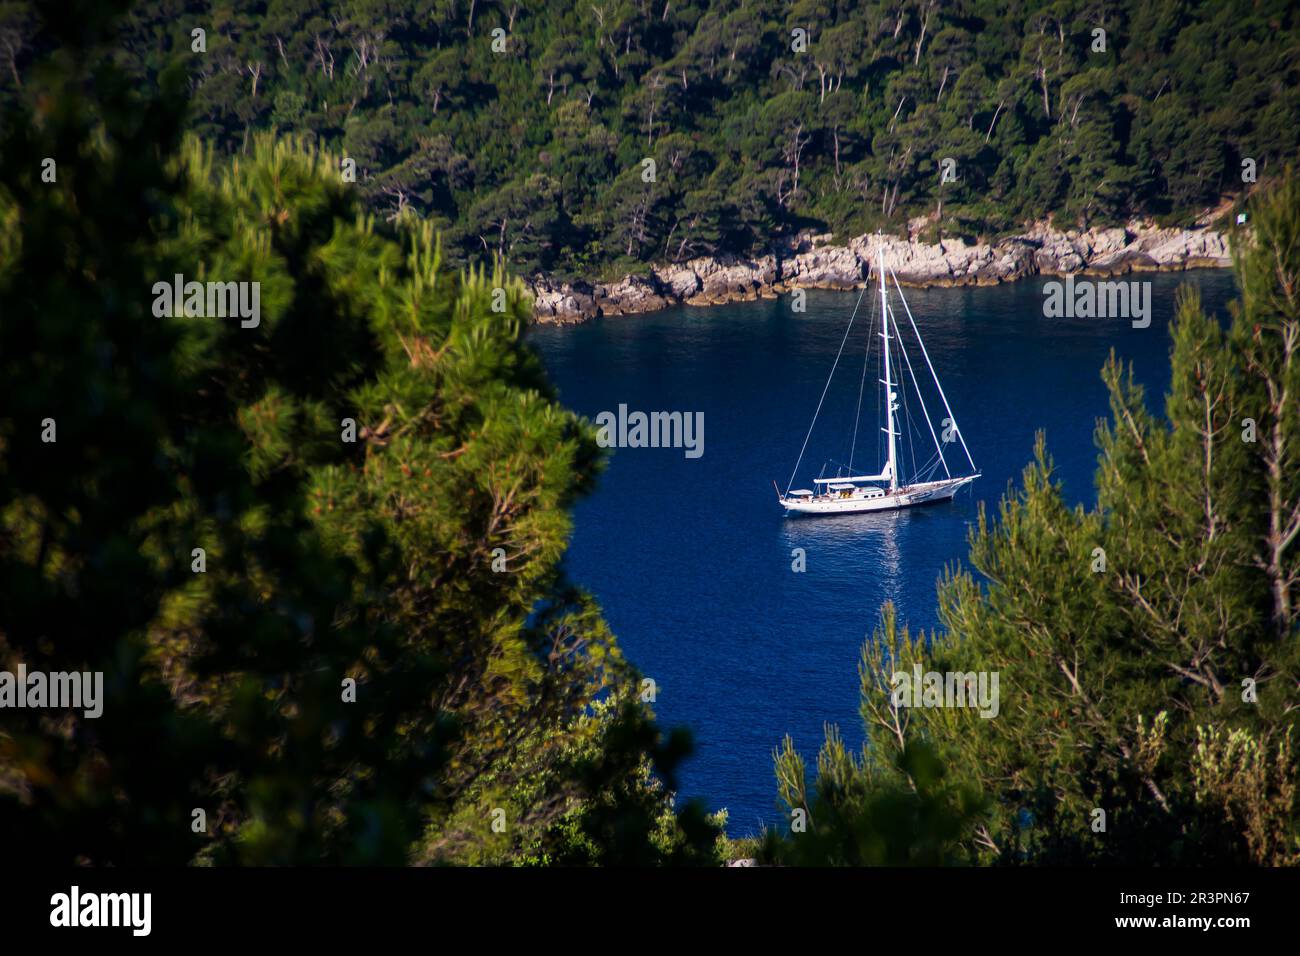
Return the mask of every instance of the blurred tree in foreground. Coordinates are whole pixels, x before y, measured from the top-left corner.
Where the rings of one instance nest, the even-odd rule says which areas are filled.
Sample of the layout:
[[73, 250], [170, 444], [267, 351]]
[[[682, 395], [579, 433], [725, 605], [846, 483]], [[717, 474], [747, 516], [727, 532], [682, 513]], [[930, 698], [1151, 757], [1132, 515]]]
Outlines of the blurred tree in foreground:
[[[634, 695], [636, 680], [592, 600], [566, 583], [558, 569], [570, 529], [567, 507], [591, 486], [601, 463], [592, 428], [557, 404], [537, 359], [520, 341], [530, 306], [503, 271], [447, 272], [431, 228], [403, 219], [387, 230], [366, 216], [336, 157], [291, 139], [256, 138], [249, 155], [228, 163], [196, 140], [182, 140], [183, 77], [166, 72], [159, 93], [141, 96], [103, 47], [115, 4], [88, 4], [50, 24], [55, 52], [30, 72], [35, 108], [6, 112], [0, 142], [6, 178], [0, 189], [0, 666], [10, 671], [103, 671], [102, 717], [64, 710], [6, 709], [0, 722], [0, 826], [9, 859], [58, 863], [681, 862], [710, 860], [717, 827], [693, 806], [678, 814], [671, 803], [672, 770], [689, 745], [680, 733], [664, 739]], [[255, 320], [171, 313], [153, 287], [183, 281], [258, 284], [260, 313]]]
[[[1041, 438], [1020, 490], [1004, 499], [997, 522], [982, 517], [971, 539], [971, 562], [984, 580], [952, 572], [938, 588], [943, 632], [913, 642], [886, 607], [882, 626], [863, 650], [861, 707], [868, 738], [860, 761], [846, 755], [837, 733], [829, 734], [820, 756], [809, 830], [769, 841], [768, 856], [793, 862], [884, 862], [912, 857], [875, 849], [904, 805], [903, 824], [919, 845], [944, 848], [926, 855], [928, 862], [965, 854], [985, 862], [1300, 865], [1300, 761], [1296, 754], [1300, 701], [1300, 182], [1291, 174], [1251, 205], [1252, 232], [1238, 237], [1236, 271], [1241, 293], [1227, 328], [1205, 314], [1195, 293], [1181, 292], [1173, 332], [1173, 379], [1164, 422], [1148, 412], [1141, 389], [1113, 357], [1104, 371], [1113, 413], [1099, 428], [1098, 504], [1092, 511], [1066, 507]], [[923, 672], [999, 673], [1000, 712], [987, 720], [971, 708], [894, 706], [891, 678], [919, 664]], [[802, 762], [789, 741], [776, 762], [781, 795], [793, 809], [805, 804]], [[973, 792], [986, 800], [984, 811], [956, 834]], [[934, 748], [941, 768], [920, 764], [916, 748]], [[928, 805], [947, 809], [926, 822], [919, 811]]]

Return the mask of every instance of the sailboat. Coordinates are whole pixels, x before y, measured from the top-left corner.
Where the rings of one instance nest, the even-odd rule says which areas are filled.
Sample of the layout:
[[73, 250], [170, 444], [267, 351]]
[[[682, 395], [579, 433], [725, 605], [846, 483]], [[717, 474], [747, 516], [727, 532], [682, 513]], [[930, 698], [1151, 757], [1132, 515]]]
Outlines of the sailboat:
[[[884, 436], [884, 463], [877, 474], [855, 474], [853, 462], [857, 446], [857, 423], [861, 418], [863, 389], [860, 385], [857, 417], [848, 464], [836, 469], [847, 474], [823, 475], [814, 480], [815, 490], [791, 489], [863, 299], [859, 296], [785, 493], [777, 489], [778, 500], [788, 514], [843, 514], [891, 510], [950, 500], [959, 490], [981, 476], [961, 434], [895, 274], [886, 268], [882, 241], [876, 253], [880, 300], [879, 362], [882, 373], [884, 424], [880, 431]], [[890, 278], [947, 417], [940, 422], [945, 440], [940, 442], [902, 337], [897, 316], [892, 307], [888, 290]], [[920, 432], [916, 418], [922, 419], [934, 444], [934, 454], [917, 466], [913, 432]], [[953, 463], [959, 474], [951, 470], [943, 446], [957, 439], [969, 466], [968, 471]], [[899, 445], [905, 440], [909, 443], [913, 468], [906, 477], [902, 473]], [[913, 416], [903, 375], [905, 369], [919, 404], [918, 415]], [[871, 355], [873, 340], [869, 334], [863, 369], [863, 384]], [[910, 429], [901, 429], [900, 408]]]

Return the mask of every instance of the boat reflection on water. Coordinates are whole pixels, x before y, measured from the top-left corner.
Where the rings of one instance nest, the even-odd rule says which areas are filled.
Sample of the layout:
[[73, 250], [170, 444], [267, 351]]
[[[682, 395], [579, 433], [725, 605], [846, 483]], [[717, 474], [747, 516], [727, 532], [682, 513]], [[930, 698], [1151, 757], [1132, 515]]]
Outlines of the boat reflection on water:
[[796, 522], [782, 522], [781, 535], [787, 552], [803, 548], [807, 573], [813, 577], [827, 576], [837, 579], [846, 576], [868, 576], [882, 591], [886, 599], [896, 600], [903, 580], [902, 541], [910, 522], [927, 520], [927, 516], [951, 508], [950, 502], [927, 509], [897, 510], [826, 516], [809, 515]]

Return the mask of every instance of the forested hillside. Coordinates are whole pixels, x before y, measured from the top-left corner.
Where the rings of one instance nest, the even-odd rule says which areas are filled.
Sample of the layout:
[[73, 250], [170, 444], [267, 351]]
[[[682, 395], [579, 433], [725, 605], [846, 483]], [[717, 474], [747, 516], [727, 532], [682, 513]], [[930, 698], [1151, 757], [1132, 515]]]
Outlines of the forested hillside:
[[[943, 234], [988, 235], [1052, 213], [1064, 222], [1116, 222], [1137, 213], [1183, 218], [1242, 188], [1242, 161], [1253, 159], [1262, 178], [1296, 151], [1300, 110], [1300, 48], [1295, 6], [1285, 0], [1003, 2], [999, 0], [840, 0], [613, 0], [546, 4], [499, 0], [363, 0], [318, 4], [297, 0], [153, 1], [137, 4], [122, 29], [121, 64], [141, 78], [154, 78], [172, 59], [180, 61], [192, 87], [191, 127], [224, 151], [247, 151], [259, 129], [298, 133], [356, 160], [358, 181], [371, 208], [389, 218], [408, 210], [444, 231], [450, 257], [462, 261], [501, 254], [515, 273], [613, 274], [647, 262], [761, 248], [777, 235], [808, 228], [846, 234], [881, 228], [900, 233], [912, 216], [934, 215]], [[16, 94], [23, 66], [38, 50], [26, 4], [0, 4], [0, 79], [6, 97]]]

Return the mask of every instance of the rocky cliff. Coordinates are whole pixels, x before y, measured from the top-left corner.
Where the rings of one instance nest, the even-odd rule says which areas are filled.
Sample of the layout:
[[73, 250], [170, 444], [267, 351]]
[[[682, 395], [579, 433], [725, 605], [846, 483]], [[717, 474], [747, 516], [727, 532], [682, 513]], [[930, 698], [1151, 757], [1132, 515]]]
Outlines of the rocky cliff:
[[[1230, 252], [1226, 236], [1207, 228], [1188, 229], [1162, 228], [1137, 220], [1124, 227], [1063, 232], [1041, 223], [1024, 233], [989, 244], [968, 244], [959, 238], [931, 244], [885, 235], [885, 256], [903, 284], [914, 286], [990, 285], [1036, 275], [1113, 275], [1129, 272], [1230, 266]], [[851, 289], [870, 280], [878, 237], [864, 234], [842, 246], [830, 244], [830, 236], [807, 237], [762, 257], [750, 258], [725, 255], [698, 258], [681, 264], [653, 266], [647, 275], [628, 276], [614, 283], [558, 283], [540, 275], [526, 282], [534, 297], [534, 316], [540, 322], [577, 323], [594, 317], [643, 313], [678, 304], [705, 305], [772, 297], [796, 288]]]

